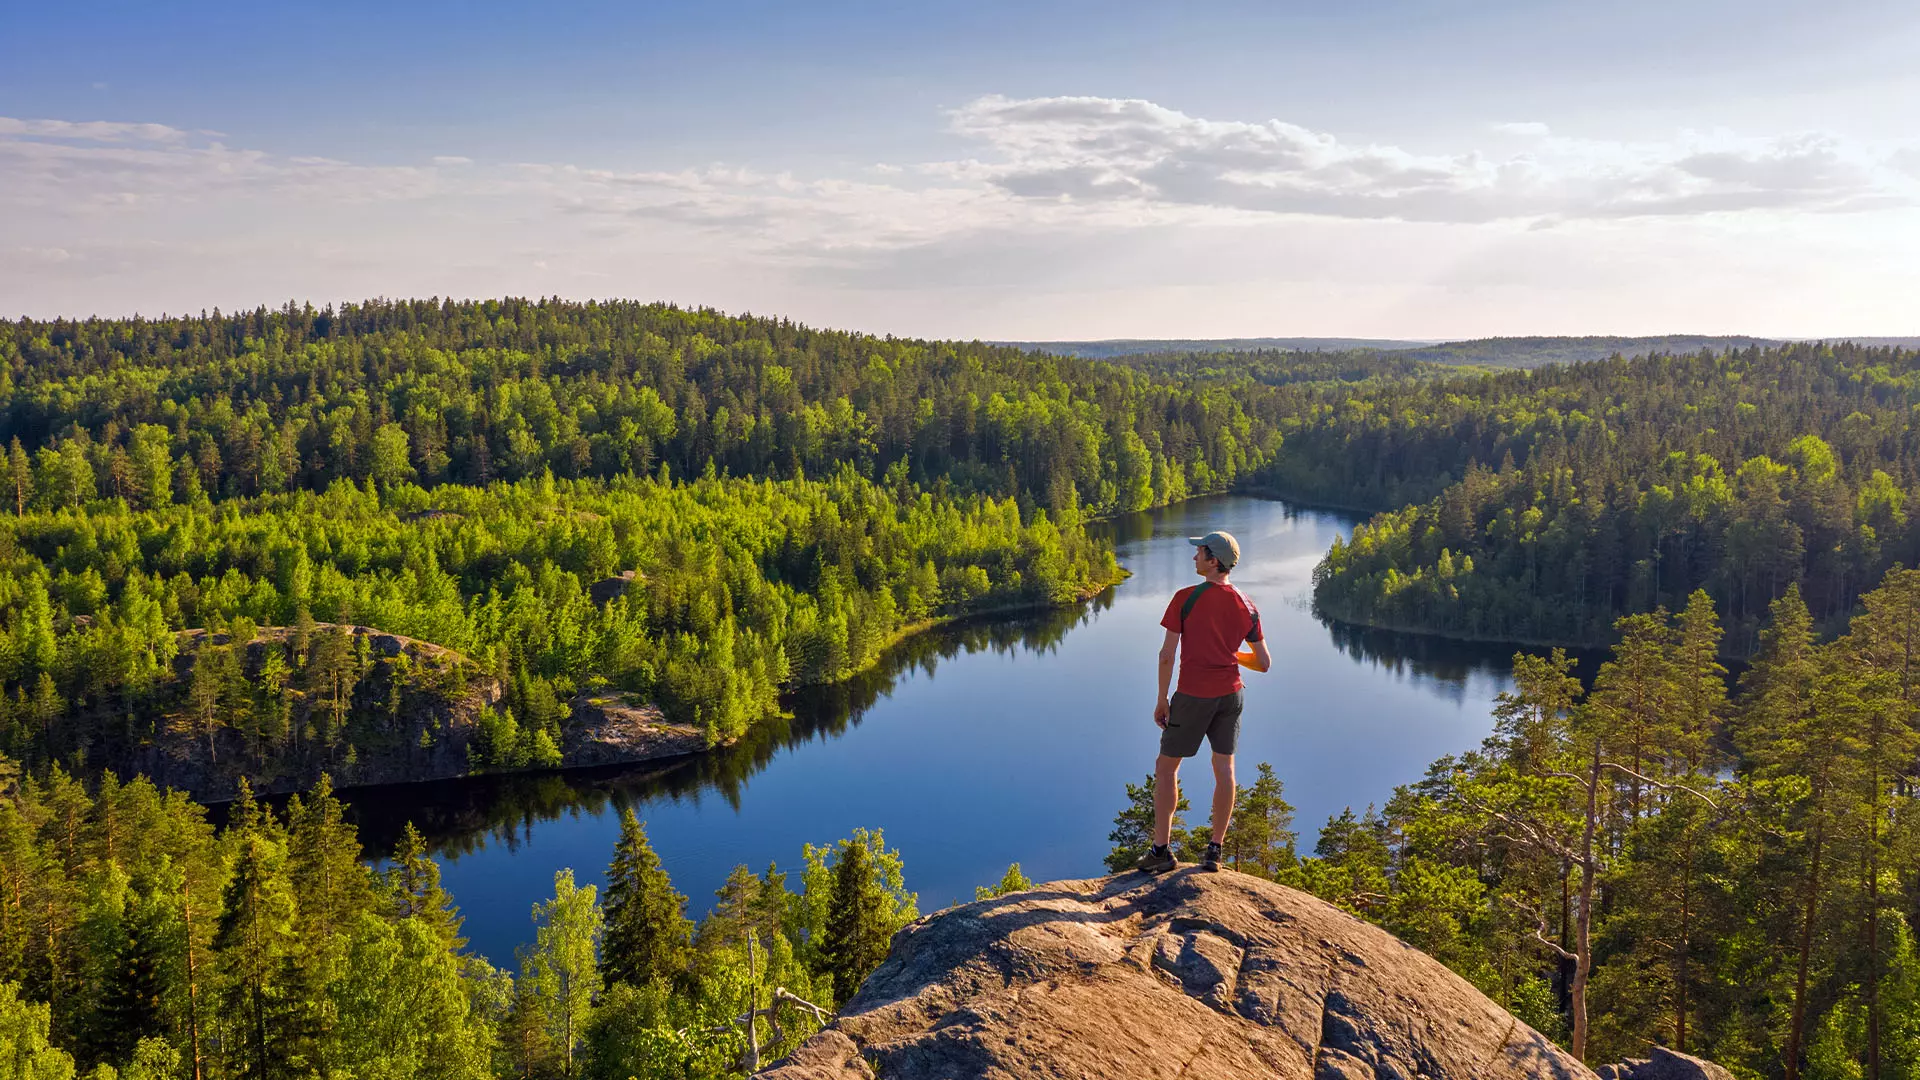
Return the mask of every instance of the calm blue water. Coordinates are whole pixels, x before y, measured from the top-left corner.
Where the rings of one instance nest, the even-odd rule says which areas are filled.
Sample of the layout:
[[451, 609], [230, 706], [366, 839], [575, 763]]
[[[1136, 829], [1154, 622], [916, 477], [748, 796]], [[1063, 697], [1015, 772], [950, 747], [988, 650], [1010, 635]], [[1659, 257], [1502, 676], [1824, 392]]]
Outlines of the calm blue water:
[[[943, 630], [905, 643], [868, 677], [793, 700], [793, 720], [771, 725], [744, 747], [673, 766], [453, 782], [347, 793], [370, 850], [383, 850], [404, 820], [412, 819], [440, 846], [445, 882], [460, 906], [473, 947], [503, 966], [532, 934], [531, 907], [551, 894], [554, 871], [570, 867], [581, 881], [601, 882], [617, 833], [618, 807], [634, 805], [654, 846], [697, 918], [734, 865], [799, 867], [803, 843], [831, 843], [861, 826], [879, 828], [904, 857], [907, 880], [925, 913], [967, 899], [1017, 861], [1034, 881], [1099, 875], [1125, 782], [1139, 782], [1152, 768], [1159, 733], [1151, 721], [1160, 617], [1173, 590], [1194, 582], [1187, 536], [1225, 527], [1241, 541], [1244, 561], [1233, 581], [1259, 605], [1274, 659], [1271, 673], [1249, 674], [1238, 767], [1242, 784], [1252, 782], [1255, 762], [1272, 762], [1296, 811], [1303, 847], [1310, 850], [1320, 824], [1343, 808], [1384, 802], [1395, 785], [1418, 780], [1434, 758], [1476, 746], [1491, 727], [1489, 705], [1507, 681], [1507, 652], [1329, 627], [1307, 610], [1312, 566], [1354, 519], [1253, 498], [1219, 496], [1108, 524], [1131, 578], [1081, 609]], [[1212, 783], [1204, 754], [1183, 770], [1183, 785], [1203, 821]]]

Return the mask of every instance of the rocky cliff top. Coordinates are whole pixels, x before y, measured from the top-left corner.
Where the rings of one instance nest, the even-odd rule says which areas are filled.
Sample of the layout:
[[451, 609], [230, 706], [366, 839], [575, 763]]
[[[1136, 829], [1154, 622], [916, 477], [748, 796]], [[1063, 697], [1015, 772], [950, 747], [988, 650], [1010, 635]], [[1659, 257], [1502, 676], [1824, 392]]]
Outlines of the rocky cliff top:
[[1029, 891], [965, 905], [919, 920], [896, 936], [890, 953], [832, 1025], [762, 1076], [768, 1080], [820, 1080], [1036, 1077], [1336, 1080], [1500, 1080], [1537, 1077], [1594, 1080], [1595, 1074], [1438, 962], [1381, 930], [1309, 895], [1247, 875], [1181, 870], [1154, 879], [1134, 872], [1101, 879], [1055, 882]]

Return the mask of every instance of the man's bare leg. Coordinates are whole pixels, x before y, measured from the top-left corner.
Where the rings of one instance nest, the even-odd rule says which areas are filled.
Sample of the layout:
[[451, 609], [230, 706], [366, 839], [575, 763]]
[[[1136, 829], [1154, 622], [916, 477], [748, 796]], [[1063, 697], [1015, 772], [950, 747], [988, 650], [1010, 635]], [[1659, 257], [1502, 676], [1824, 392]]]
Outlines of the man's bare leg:
[[1178, 800], [1177, 774], [1182, 758], [1160, 755], [1156, 759], [1155, 778], [1153, 843], [1158, 846], [1164, 846], [1170, 843], [1171, 823]]
[[[1229, 827], [1235, 802], [1236, 782], [1233, 755], [1216, 753], [1211, 756], [1215, 781], [1212, 805], [1212, 842], [1223, 845]], [[1156, 810], [1159, 801], [1156, 797]]]

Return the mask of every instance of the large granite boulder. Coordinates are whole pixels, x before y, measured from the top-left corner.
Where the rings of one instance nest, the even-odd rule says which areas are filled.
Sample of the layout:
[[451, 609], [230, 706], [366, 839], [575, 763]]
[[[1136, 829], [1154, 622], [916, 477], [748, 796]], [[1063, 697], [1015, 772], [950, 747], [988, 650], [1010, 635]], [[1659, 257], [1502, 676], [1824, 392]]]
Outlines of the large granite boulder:
[[890, 953], [832, 1025], [761, 1076], [774, 1080], [817, 1080], [1047, 1077], [1334, 1080], [1595, 1080], [1595, 1074], [1433, 959], [1377, 928], [1307, 894], [1242, 874], [1180, 870], [1154, 879], [1138, 873], [1044, 885], [1030, 891], [960, 906], [922, 919], [895, 936]]

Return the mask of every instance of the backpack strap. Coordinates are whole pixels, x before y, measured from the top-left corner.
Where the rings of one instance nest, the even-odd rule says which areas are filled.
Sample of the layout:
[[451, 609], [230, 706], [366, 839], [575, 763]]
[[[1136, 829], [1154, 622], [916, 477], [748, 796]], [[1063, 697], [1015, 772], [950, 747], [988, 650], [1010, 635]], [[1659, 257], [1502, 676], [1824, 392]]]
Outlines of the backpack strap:
[[1183, 605], [1181, 611], [1180, 618], [1181, 632], [1184, 632], [1184, 624], [1201, 594], [1213, 586], [1213, 582], [1203, 582], [1194, 588]]

